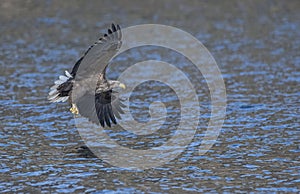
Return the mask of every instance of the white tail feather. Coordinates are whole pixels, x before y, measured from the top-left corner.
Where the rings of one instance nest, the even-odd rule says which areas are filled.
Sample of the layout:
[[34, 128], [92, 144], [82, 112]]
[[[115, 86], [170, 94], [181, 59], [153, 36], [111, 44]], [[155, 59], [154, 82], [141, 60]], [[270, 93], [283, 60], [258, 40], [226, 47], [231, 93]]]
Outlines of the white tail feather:
[[73, 78], [71, 74], [67, 71], [65, 71], [65, 75], [69, 78]]
[[65, 76], [61, 75], [60, 77], [59, 75], [59, 79], [64, 82], [68, 80], [69, 78]]
[[54, 83], [57, 85], [59, 85], [65, 82], [61, 80], [56, 80]]
[[56, 84], [54, 85], [50, 88], [49, 96], [48, 94], [48, 100], [51, 102], [64, 102], [68, 100], [69, 96], [65, 96], [61, 97], [59, 95], [59, 91], [57, 89], [59, 86], [67, 81], [71, 78], [72, 78], [72, 75], [67, 71], [65, 71], [65, 75], [63, 75], [59, 76], [59, 80], [56, 80], [54, 83]]

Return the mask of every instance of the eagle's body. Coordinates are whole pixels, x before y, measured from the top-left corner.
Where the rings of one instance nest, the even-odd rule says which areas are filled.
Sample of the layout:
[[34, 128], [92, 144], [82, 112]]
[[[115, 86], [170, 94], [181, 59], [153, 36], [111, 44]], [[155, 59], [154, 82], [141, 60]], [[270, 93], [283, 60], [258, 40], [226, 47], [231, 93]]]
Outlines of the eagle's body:
[[64, 102], [68, 100], [71, 102], [72, 106], [70, 110], [75, 114], [79, 113], [83, 116], [87, 117], [92, 122], [99, 124], [104, 127], [106, 125], [110, 127], [112, 123], [117, 124], [116, 117], [120, 120], [120, 113], [124, 113], [121, 108], [124, 106], [116, 95], [117, 93], [113, 91], [113, 88], [119, 87], [123, 88], [126, 86], [118, 81], [106, 80], [106, 69], [110, 60], [117, 52], [121, 45], [121, 28], [112, 24], [111, 29], [108, 30], [108, 34], [106, 34], [93, 44], [75, 64], [71, 72], [65, 71], [65, 75], [59, 76], [59, 80], [55, 81], [55, 85], [51, 87], [48, 98], [52, 102]]

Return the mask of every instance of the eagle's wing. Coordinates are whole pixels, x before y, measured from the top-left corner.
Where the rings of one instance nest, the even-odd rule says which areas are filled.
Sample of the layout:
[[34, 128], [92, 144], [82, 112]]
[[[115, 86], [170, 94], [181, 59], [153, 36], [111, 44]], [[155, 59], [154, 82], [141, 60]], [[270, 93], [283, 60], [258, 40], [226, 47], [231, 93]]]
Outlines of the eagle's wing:
[[103, 127], [106, 125], [110, 127], [111, 127], [111, 123], [117, 124], [116, 118], [121, 120], [121, 118], [120, 114], [124, 113], [122, 109], [126, 106], [123, 104], [121, 99], [119, 98], [117, 93], [111, 90], [108, 91], [100, 93], [96, 93], [95, 96], [91, 95], [90, 93], [86, 93], [83, 98], [80, 98], [77, 104], [80, 114], [85, 117], [90, 121]]
[[81, 80], [87, 78], [105, 71], [105, 69], [111, 59], [117, 52], [121, 46], [122, 42], [121, 41], [122, 35], [121, 30], [119, 25], [112, 24], [110, 30], [109, 28], [107, 34], [104, 34], [101, 38], [88, 48], [88, 49], [80, 59], [76, 62], [70, 74], [74, 77], [76, 76], [76, 80]]
[[87, 118], [91, 121], [104, 127], [106, 125], [111, 127], [111, 123], [117, 124], [116, 118], [121, 119], [120, 114], [123, 114], [122, 107], [125, 107], [120, 100], [116, 94], [116, 93], [111, 90], [106, 90], [100, 93], [93, 92], [98, 88], [91, 88], [91, 83], [95, 83], [94, 81], [102, 83], [106, 83], [105, 72], [108, 64], [111, 59], [118, 51], [121, 46], [122, 42], [121, 43], [122, 34], [119, 25], [112, 24], [110, 30], [109, 28], [107, 33], [91, 46], [77, 62], [72, 69], [71, 74], [75, 79], [75, 83], [77, 82], [80, 87], [75, 90], [75, 94], [73, 99], [73, 103], [76, 103], [80, 114]]

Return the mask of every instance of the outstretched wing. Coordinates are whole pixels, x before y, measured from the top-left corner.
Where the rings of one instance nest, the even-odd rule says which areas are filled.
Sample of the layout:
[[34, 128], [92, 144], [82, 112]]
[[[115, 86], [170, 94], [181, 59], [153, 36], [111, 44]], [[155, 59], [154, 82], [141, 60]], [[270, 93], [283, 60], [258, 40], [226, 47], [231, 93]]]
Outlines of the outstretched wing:
[[90, 121], [103, 127], [106, 125], [110, 127], [111, 127], [111, 123], [117, 124], [116, 118], [117, 119], [121, 119], [121, 118], [120, 114], [124, 113], [122, 109], [122, 108], [126, 107], [125, 106], [119, 98], [117, 93], [111, 90], [105, 92], [97, 93], [94, 96], [89, 93], [87, 93], [77, 102], [77, 106], [81, 115], [85, 117]]
[[102, 83], [109, 88], [105, 76], [105, 70], [111, 59], [118, 51], [122, 44], [121, 40], [122, 36], [120, 26], [112, 24], [107, 33], [91, 46], [88, 49], [84, 54], [77, 62], [70, 73], [75, 79], [75, 87], [73, 87], [72, 103], [76, 103], [80, 114], [91, 121], [104, 127], [106, 125], [110, 127], [112, 123], [117, 124], [116, 118], [121, 119], [120, 114], [123, 114], [122, 108], [124, 106], [118, 97], [114, 93], [112, 90], [105, 90], [99, 94], [95, 92], [96, 88], [96, 84], [94, 89], [93, 87], [96, 82]]
[[79, 80], [87, 78], [105, 71], [105, 69], [111, 59], [117, 52], [121, 46], [122, 42], [121, 41], [122, 35], [121, 30], [119, 25], [112, 24], [110, 30], [109, 28], [107, 34], [104, 34], [101, 38], [88, 48], [88, 49], [80, 59], [76, 62], [70, 74], [74, 77], [76, 76], [76, 80]]

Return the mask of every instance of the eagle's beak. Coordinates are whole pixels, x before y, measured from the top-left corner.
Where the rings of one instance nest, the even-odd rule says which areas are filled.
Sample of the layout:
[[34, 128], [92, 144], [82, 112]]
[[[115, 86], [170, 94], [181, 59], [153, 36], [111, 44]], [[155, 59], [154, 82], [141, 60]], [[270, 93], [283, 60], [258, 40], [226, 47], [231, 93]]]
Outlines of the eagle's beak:
[[125, 84], [121, 83], [120, 82], [119, 87], [125, 90], [126, 88]]

